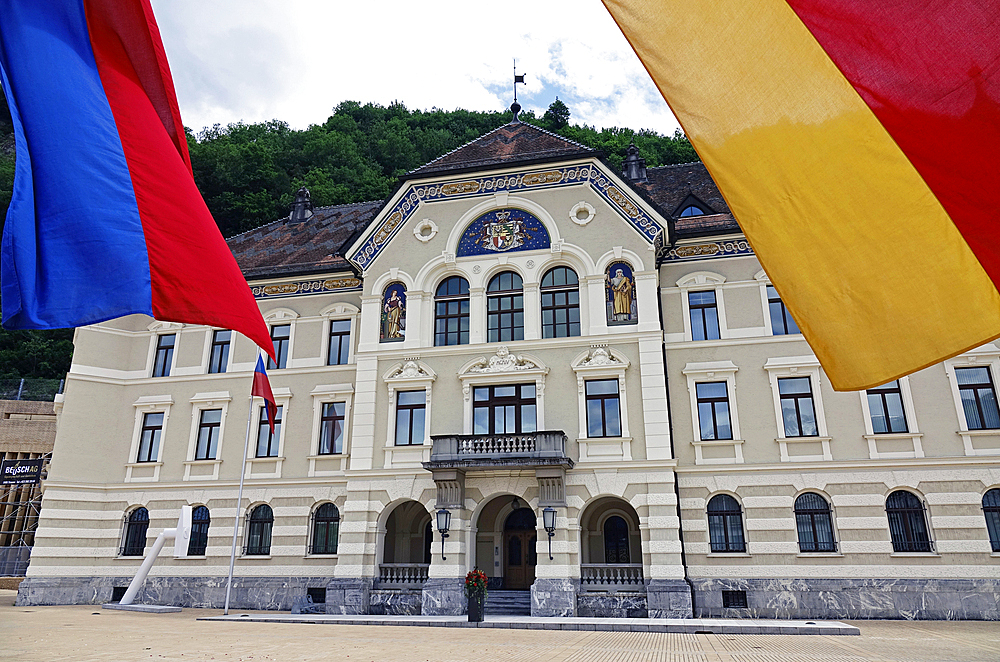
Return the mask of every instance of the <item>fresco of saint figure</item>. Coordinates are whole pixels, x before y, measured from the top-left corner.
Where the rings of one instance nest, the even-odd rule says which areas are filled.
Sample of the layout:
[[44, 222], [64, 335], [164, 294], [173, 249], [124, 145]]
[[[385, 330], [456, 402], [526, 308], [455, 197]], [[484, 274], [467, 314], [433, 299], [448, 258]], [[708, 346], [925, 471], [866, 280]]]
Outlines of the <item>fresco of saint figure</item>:
[[606, 271], [607, 317], [609, 324], [637, 324], [638, 318], [635, 296], [635, 287], [634, 278], [631, 267], [626, 262], [613, 262]]
[[382, 318], [380, 342], [403, 341], [405, 334], [405, 328], [406, 294], [404, 285], [400, 283], [392, 283], [385, 289], [383, 297]]

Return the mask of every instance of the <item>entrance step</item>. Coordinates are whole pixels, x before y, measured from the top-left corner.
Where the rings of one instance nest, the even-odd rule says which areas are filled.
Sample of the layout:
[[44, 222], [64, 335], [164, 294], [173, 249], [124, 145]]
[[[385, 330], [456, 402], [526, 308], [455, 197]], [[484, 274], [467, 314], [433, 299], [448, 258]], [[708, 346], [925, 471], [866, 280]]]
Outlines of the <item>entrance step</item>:
[[486, 615], [510, 615], [531, 616], [531, 595], [529, 591], [491, 590], [488, 595], [484, 611]]

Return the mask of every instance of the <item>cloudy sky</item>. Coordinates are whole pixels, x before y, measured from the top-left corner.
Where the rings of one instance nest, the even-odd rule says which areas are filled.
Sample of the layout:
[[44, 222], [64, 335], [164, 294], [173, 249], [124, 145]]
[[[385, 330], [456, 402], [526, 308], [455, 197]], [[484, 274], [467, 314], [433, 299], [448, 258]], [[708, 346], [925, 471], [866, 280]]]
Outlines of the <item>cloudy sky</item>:
[[331, 0], [152, 0], [171, 67], [184, 123], [197, 131], [208, 125], [280, 119], [299, 129], [324, 121], [339, 102], [349, 100], [387, 104], [397, 99], [412, 109], [502, 110], [510, 105], [513, 58], [517, 58], [518, 73], [527, 73], [526, 86], [518, 88], [519, 103], [541, 114], [557, 96], [571, 108], [571, 121], [600, 127], [621, 126], [670, 134], [679, 126], [600, 0], [552, 0], [514, 3], [453, 0], [389, 0], [366, 2]]

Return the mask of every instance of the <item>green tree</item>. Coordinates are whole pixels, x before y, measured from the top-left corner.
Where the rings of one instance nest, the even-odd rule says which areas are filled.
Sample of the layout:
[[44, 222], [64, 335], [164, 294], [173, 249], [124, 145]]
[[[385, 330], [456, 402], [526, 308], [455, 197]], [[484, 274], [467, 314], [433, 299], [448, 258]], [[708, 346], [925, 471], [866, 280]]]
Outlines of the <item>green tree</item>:
[[551, 131], [557, 131], [569, 125], [570, 110], [557, 96], [554, 101], [548, 108], [542, 117], [542, 123], [544, 127]]

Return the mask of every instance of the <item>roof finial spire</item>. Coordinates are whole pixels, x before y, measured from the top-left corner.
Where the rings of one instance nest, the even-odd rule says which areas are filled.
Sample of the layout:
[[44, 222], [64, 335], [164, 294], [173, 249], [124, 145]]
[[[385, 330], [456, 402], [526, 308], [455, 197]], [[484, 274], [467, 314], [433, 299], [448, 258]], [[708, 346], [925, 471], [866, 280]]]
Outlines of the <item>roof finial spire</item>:
[[516, 58], [514, 61], [514, 81], [513, 85], [514, 101], [510, 108], [513, 114], [512, 123], [516, 123], [520, 122], [518, 115], [522, 107], [517, 103], [517, 90], [516, 86], [518, 83], [525, 84], [525, 74], [519, 75], [516, 72]]

